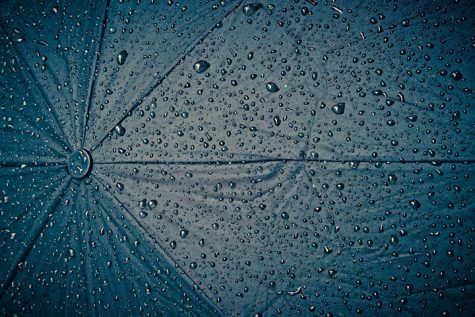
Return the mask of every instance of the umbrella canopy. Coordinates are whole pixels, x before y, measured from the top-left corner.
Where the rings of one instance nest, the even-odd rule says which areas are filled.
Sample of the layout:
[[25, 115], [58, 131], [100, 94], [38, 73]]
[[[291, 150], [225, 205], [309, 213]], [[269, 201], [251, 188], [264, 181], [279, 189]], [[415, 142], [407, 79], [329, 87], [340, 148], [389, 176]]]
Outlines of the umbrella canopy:
[[0, 2], [0, 108], [0, 311], [3, 316], [320, 316], [387, 315], [416, 316], [470, 316], [475, 305], [473, 235], [475, 228], [474, 205], [475, 163], [473, 94], [475, 65], [474, 4], [470, 1], [198, 1], [118, 0], [96, 1], [48, 1], [4, 0]]

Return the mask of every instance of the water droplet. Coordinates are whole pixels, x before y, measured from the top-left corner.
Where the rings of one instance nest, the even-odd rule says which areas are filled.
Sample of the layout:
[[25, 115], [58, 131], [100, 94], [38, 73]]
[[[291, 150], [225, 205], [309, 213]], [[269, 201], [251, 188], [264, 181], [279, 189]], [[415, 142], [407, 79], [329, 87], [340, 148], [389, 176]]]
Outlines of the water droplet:
[[152, 293], [152, 289], [150, 284], [148, 283], [149, 282], [145, 283], [146, 294], [150, 294], [149, 295]]
[[114, 131], [120, 136], [121, 136], [125, 135], [126, 129], [121, 125], [119, 124], [115, 126]]
[[463, 78], [461, 77], [463, 77], [461, 72], [458, 70], [454, 70], [453, 72], [452, 70], [451, 77], [451, 78], [455, 80], [459, 80]]
[[290, 296], [294, 296], [301, 293], [302, 289], [303, 288], [299, 287], [298, 288], [292, 291], [288, 291], [287, 294]]
[[266, 85], [266, 89], [270, 92], [274, 93], [280, 90], [278, 86], [273, 82], [268, 82]]
[[210, 65], [207, 61], [203, 60], [199, 60], [194, 64], [193, 68], [195, 71], [195, 72], [200, 74], [201, 73], [205, 72], [210, 66]]
[[345, 103], [343, 102], [339, 102], [341, 103], [338, 103], [331, 107], [331, 108], [334, 113], [339, 115], [344, 113], [345, 107]]
[[149, 201], [148, 202], [148, 206], [151, 210], [152, 209], [156, 207], [158, 203], [157, 200], [153, 199]]
[[253, 14], [255, 12], [262, 8], [264, 6], [260, 3], [250, 3], [252, 4], [247, 4], [244, 6], [242, 12], [243, 10], [244, 15], [249, 16]]
[[139, 205], [140, 209], [144, 209], [147, 205], [147, 203], [146, 199], [142, 199], [139, 203]]
[[180, 231], [180, 237], [182, 238], [186, 238], [189, 232], [187, 231], [189, 230], [183, 229]]
[[117, 62], [119, 65], [123, 65], [125, 62], [128, 56], [128, 54], [126, 50], [124, 50], [120, 52], [117, 56]]
[[412, 200], [410, 200], [409, 204], [411, 204], [409, 205], [415, 209], [417, 209], [421, 207], [421, 205], [419, 201], [414, 199]]
[[388, 176], [388, 180], [390, 184], [394, 184], [396, 183], [397, 177], [393, 174], [389, 174]]

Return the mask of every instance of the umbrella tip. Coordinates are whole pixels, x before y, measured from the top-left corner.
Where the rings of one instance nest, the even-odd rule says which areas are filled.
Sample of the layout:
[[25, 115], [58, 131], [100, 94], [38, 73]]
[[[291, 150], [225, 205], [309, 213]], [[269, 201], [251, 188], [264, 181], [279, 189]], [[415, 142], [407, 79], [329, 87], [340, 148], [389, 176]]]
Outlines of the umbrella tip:
[[79, 179], [86, 177], [89, 173], [91, 169], [92, 165], [92, 158], [90, 153], [87, 150], [82, 149], [74, 151], [70, 156], [68, 163], [68, 171], [70, 175], [74, 178]]

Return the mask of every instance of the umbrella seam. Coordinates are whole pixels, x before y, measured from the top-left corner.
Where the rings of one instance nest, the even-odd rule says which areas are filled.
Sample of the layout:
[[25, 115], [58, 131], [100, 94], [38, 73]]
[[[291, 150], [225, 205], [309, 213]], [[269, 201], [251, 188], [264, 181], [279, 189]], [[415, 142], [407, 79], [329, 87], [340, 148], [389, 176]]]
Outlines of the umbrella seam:
[[[55, 145], [61, 148], [61, 140], [56, 140], [50, 135], [41, 133], [44, 132], [38, 128], [33, 124], [31, 122], [24, 114], [19, 111], [15, 109], [10, 109], [14, 112], [17, 113], [20, 117], [24, 118], [26, 124], [28, 129], [28, 126], [37, 133], [43, 138], [49, 141], [44, 143], [48, 143], [54, 145], [49, 147], [49, 148], [58, 154], [63, 157], [65, 157], [64, 153], [59, 152], [55, 147], [52, 147]], [[20, 131], [22, 130], [17, 130]]]
[[[50, 219], [50, 217], [46, 217], [40, 225], [38, 230], [31, 240], [27, 245], [27, 247], [18, 259], [18, 263], [14, 266], [16, 267], [20, 263], [24, 261], [29, 255], [34, 245], [37, 241], [41, 234], [44, 230]], [[0, 298], [2, 298], [5, 294], [14, 280], [19, 271], [18, 269], [13, 269], [15, 270], [10, 271], [5, 280], [5, 282], [0, 290]], [[70, 186], [72, 182], [72, 178], [68, 176], [66, 184], [57, 197], [53, 201], [53, 208], [50, 214], [54, 214], [65, 192]]]
[[[97, 307], [94, 303], [94, 298], [95, 294], [94, 294], [92, 285], [93, 285], [92, 279], [91, 277], [92, 265], [90, 264], [90, 260], [89, 255], [92, 251], [91, 250], [91, 244], [90, 246], [91, 241], [90, 234], [88, 235], [89, 241], [87, 241], [86, 246], [87, 253], [85, 255], [85, 263], [86, 271], [85, 269], [86, 280], [86, 284], [85, 288], [87, 295], [87, 299], [90, 303], [90, 308], [93, 312], [93, 316], [98, 316]], [[85, 187], [83, 182], [81, 182], [80, 190], [81, 188], [81, 193], [84, 197], [84, 199], [81, 199], [81, 207], [86, 211]], [[87, 224], [87, 232], [89, 233], [91, 229], [89, 226], [89, 222], [88, 219], [85, 219], [84, 223]]]
[[245, 0], [240, 0], [235, 6], [235, 8], [231, 10], [221, 19], [213, 25], [210, 29], [205, 31], [203, 35], [200, 38], [190, 45], [191, 47], [185, 54], [181, 55], [177, 62], [173, 66], [168, 69], [162, 77], [158, 79], [158, 81], [151, 85], [147, 92], [142, 95], [136, 102], [132, 103], [133, 105], [125, 114], [105, 135], [101, 140], [91, 147], [91, 153], [111, 134], [114, 129], [114, 127], [122, 123], [128, 116], [128, 114], [135, 110], [159, 85], [168, 77], [182, 61], [185, 57], [193, 51], [197, 46], [200, 43], [210, 34], [216, 29], [220, 22], [224, 21], [227, 18], [233, 13], [235, 13], [244, 1]]
[[26, 167], [30, 168], [35, 167], [53, 167], [66, 166], [66, 163], [62, 161], [42, 162], [38, 162], [36, 161], [31, 163], [35, 164], [33, 165], [26, 164], [31, 162], [27, 162], [21, 163], [22, 162], [17, 163], [13, 162], [4, 162], [0, 163], [0, 168], [15, 168], [17, 167], [22, 168]]
[[275, 158], [277, 159], [251, 160], [246, 160], [228, 161], [224, 160], [206, 161], [133, 161], [99, 162], [93, 163], [96, 165], [132, 164], [149, 165], [147, 164], [168, 165], [234, 165], [245, 164], [262, 163], [285, 162], [305, 162], [310, 163], [314, 162], [319, 163], [365, 163], [374, 164], [378, 163], [389, 164], [431, 164], [436, 165], [444, 163], [445, 164], [471, 164], [475, 163], [475, 160], [440, 160], [436, 159], [432, 160], [405, 160], [401, 158], [400, 160], [369, 160], [347, 159], [338, 160], [330, 159], [295, 159], [281, 158], [283, 159]]
[[[113, 193], [107, 190], [107, 191], [115, 201], [127, 211], [131, 217], [135, 220], [135, 224], [144, 232], [145, 232], [149, 239], [156, 245], [158, 249], [171, 263], [175, 264], [186, 277], [190, 286], [197, 285], [191, 277], [175, 262], [171, 256], [147, 231], [135, 218], [133, 214]], [[219, 315], [225, 316], [224, 315], [223, 311], [209, 298], [204, 290], [200, 287], [199, 287], [202, 297], [205, 298], [204, 306], [210, 306], [209, 308], [217, 311]], [[100, 184], [105, 188], [107, 188], [104, 183], [99, 179], [95, 173], [90, 175]]]
[[100, 56], [102, 52], [103, 40], [105, 33], [107, 22], [109, 12], [110, 0], [107, 0], [106, 7], [105, 5], [105, 10], [102, 23], [102, 27], [95, 56], [93, 67], [94, 71], [92, 72], [90, 80], [89, 79], [88, 96], [86, 102], [86, 110], [83, 116], [83, 127], [80, 127], [81, 132], [80, 141], [80, 147], [83, 148], [89, 119], [89, 111], [90, 111], [93, 94], [95, 91], [96, 80], [98, 68], [98, 61]]
[[[28, 75], [32, 78], [35, 85], [38, 89], [41, 95], [51, 111], [45, 111], [51, 113], [60, 131], [63, 135], [65, 145], [72, 151], [72, 147], [68, 140], [68, 136], [65, 132], [58, 118], [55, 110], [43, 89], [40, 85], [36, 77], [27, 63], [19, 52], [15, 45], [11, 41], [11, 46], [15, 52], [18, 57], [18, 63], [21, 59], [25, 63]], [[3, 33], [9, 38], [4, 26], [2, 22], [0, 22], [0, 28]]]

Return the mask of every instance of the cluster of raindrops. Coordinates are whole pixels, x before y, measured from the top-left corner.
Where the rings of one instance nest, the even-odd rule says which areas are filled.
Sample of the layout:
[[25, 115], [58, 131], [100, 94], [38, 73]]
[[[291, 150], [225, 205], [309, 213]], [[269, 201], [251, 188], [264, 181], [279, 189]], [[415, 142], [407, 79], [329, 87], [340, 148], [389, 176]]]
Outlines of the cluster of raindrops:
[[[301, 0], [265, 2], [200, 1], [185, 4], [170, 0], [163, 4], [156, 1], [112, 2], [105, 8], [95, 4], [80, 14], [95, 14], [84, 23], [57, 3], [42, 11], [41, 22], [31, 21], [24, 6], [5, 6], [5, 29], [1, 36], [4, 54], [0, 54], [0, 74], [11, 74], [10, 82], [2, 81], [0, 178], [1, 267], [6, 273], [1, 276], [0, 313], [34, 311], [49, 293], [61, 298], [42, 310], [53, 313], [65, 307], [83, 313], [162, 315], [180, 314], [246, 316], [307, 316], [402, 315], [467, 316], [472, 313], [474, 271], [473, 267], [475, 120], [473, 107], [475, 36], [470, 34], [475, 6], [471, 1], [453, 0], [442, 2]], [[93, 41], [86, 46], [81, 27]], [[85, 309], [91, 299], [94, 311]], [[64, 299], [55, 289], [67, 292]], [[29, 89], [19, 90], [27, 81]]]
[[[396, 20], [403, 8], [388, 6], [379, 11], [366, 5], [361, 8], [308, 1], [297, 4], [267, 5], [255, 2], [242, 5], [242, 16], [235, 20], [226, 20], [191, 51], [162, 84], [162, 91], [153, 92], [119, 126], [129, 133], [126, 138], [111, 136], [117, 147], [105, 144], [98, 150], [111, 157], [116, 152], [132, 162], [137, 158], [148, 166], [138, 171], [149, 188], [158, 182], [161, 195], [155, 208], [149, 208], [140, 194], [135, 197], [140, 203], [140, 216], [147, 215], [143, 224], [159, 236], [167, 237], [165, 249], [200, 284], [208, 287], [208, 294], [232, 315], [252, 303], [254, 316], [317, 313], [328, 316], [393, 312], [419, 312], [430, 309], [430, 303], [435, 300], [434, 310], [446, 315], [451, 311], [467, 312], [466, 302], [460, 300], [451, 305], [443, 290], [459, 280], [470, 280], [469, 260], [459, 260], [450, 271], [434, 272], [434, 266], [447, 261], [453, 256], [453, 245], [459, 245], [471, 259], [471, 241], [458, 244], [454, 238], [474, 229], [473, 225], [461, 226], [462, 218], [449, 218], [449, 211], [457, 207], [463, 215], [469, 210], [473, 188], [471, 164], [473, 133], [463, 121], [473, 117], [465, 98], [471, 91], [470, 84], [457, 67], [441, 73], [426, 51], [433, 50], [431, 23], [436, 30], [444, 25], [427, 18], [437, 16], [438, 8], [422, 8], [420, 16]], [[439, 42], [440, 50], [459, 50], [462, 56], [471, 43]], [[267, 306], [263, 295], [250, 295], [257, 286], [276, 296], [275, 305]], [[450, 178], [469, 183], [463, 196], [453, 191]], [[445, 244], [434, 238], [441, 235], [442, 227], [453, 240]], [[432, 282], [434, 273], [445, 279], [447, 285], [441, 288]], [[430, 82], [423, 77], [428, 73], [441, 77], [440, 82]], [[169, 168], [155, 166], [155, 161], [171, 164]], [[241, 46], [243, 32], [250, 42]], [[128, 174], [128, 170], [118, 169], [115, 175]], [[467, 296], [468, 288], [461, 288], [460, 296]], [[196, 244], [196, 251], [190, 252], [189, 243]], [[464, 131], [469, 139], [463, 141], [459, 137]], [[283, 301], [293, 302], [290, 309]], [[461, 65], [462, 57], [453, 62]], [[280, 28], [288, 30], [284, 37]], [[446, 76], [452, 82], [442, 82]]]

